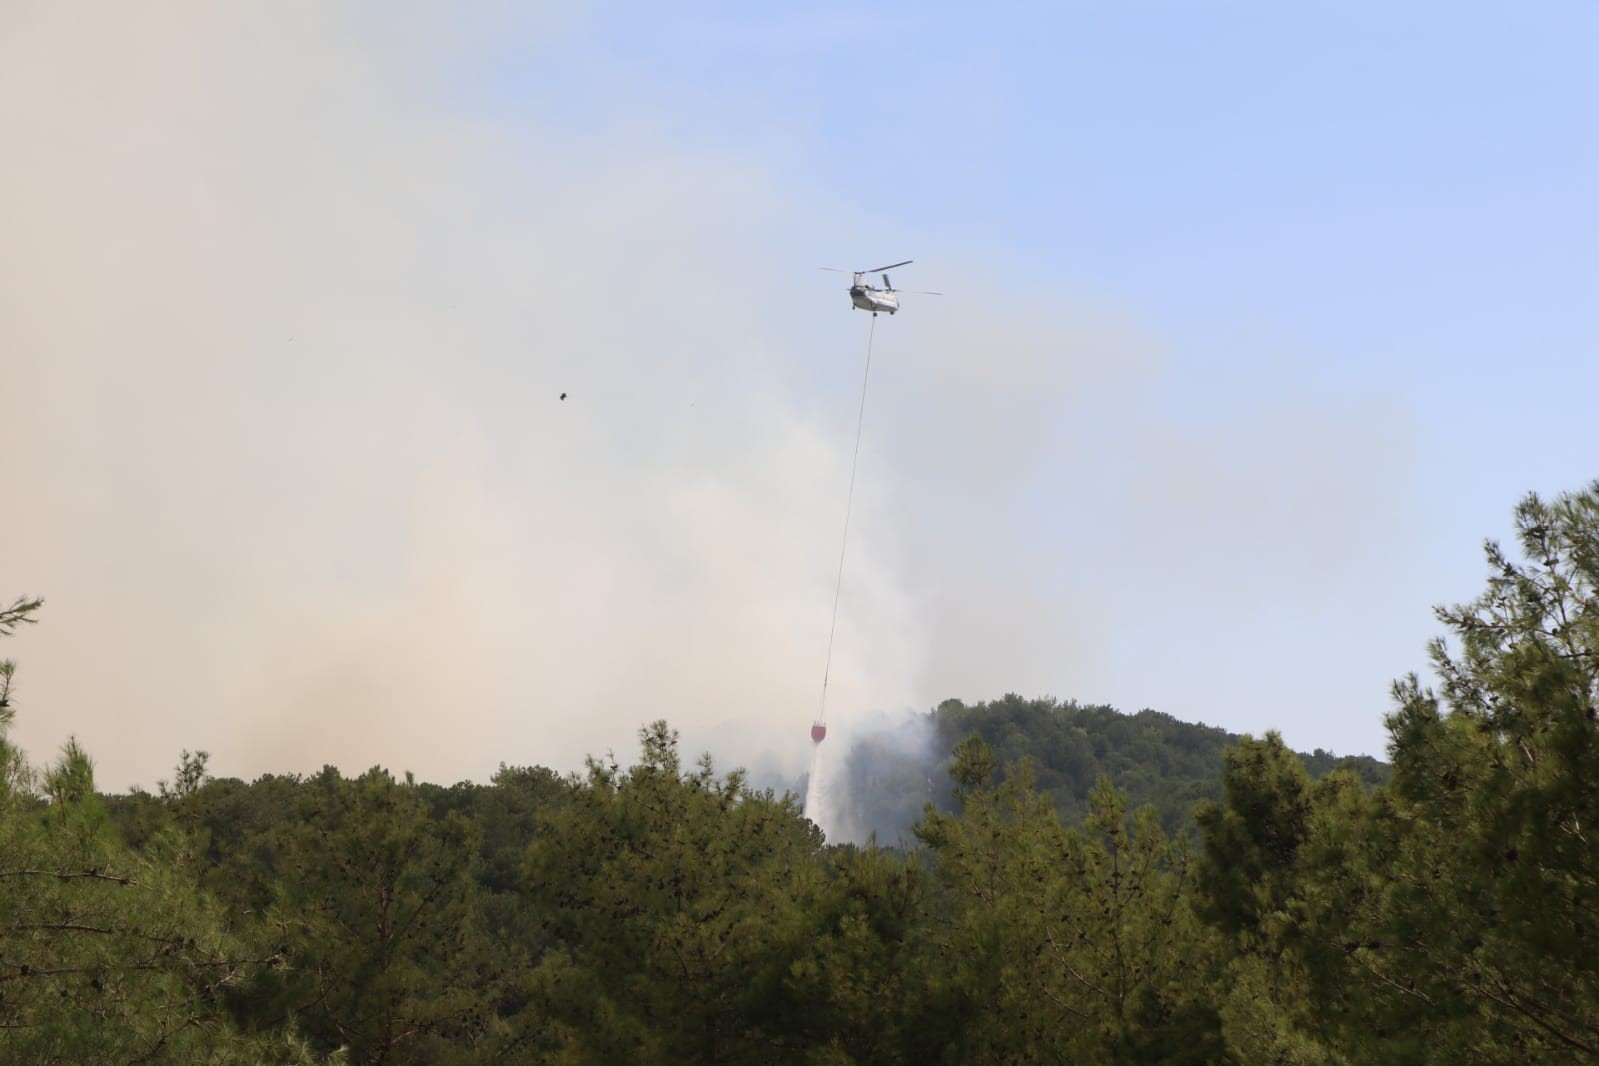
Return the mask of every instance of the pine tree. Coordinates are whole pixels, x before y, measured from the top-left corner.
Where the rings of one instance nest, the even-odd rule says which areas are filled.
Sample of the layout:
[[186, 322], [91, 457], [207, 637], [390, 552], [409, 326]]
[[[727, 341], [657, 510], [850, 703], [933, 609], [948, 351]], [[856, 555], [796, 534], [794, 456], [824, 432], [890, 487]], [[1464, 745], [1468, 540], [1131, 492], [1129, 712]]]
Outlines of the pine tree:
[[1435, 640], [1429, 648], [1442, 692], [1424, 688], [1413, 675], [1394, 686], [1399, 709], [1389, 718], [1394, 769], [1392, 817], [1416, 830], [1400, 839], [1386, 911], [1386, 959], [1396, 979], [1470, 1026], [1482, 1026], [1502, 1061], [1599, 1055], [1599, 957], [1592, 949], [1599, 921], [1599, 718], [1599, 482], [1548, 503], [1531, 494], [1516, 508], [1515, 523], [1523, 561], [1515, 563], [1492, 541], [1485, 546], [1490, 573], [1486, 592], [1470, 604], [1438, 609], [1454, 641]]
[[487, 1041], [495, 1019], [491, 946], [472, 935], [477, 841], [474, 829], [459, 814], [433, 819], [410, 775], [400, 781], [379, 767], [348, 781], [329, 766], [303, 789], [298, 821], [284, 835], [281, 897], [274, 915], [291, 969], [252, 988], [250, 1012], [257, 1024], [274, 1025], [286, 1017], [295, 1019], [322, 1049], [346, 1048], [354, 1063], [437, 1061], [449, 1047], [467, 1057]]
[[[277, 959], [257, 957], [234, 937], [221, 910], [199, 890], [187, 862], [187, 840], [170, 826], [153, 835], [144, 851], [135, 854], [117, 836], [95, 790], [92, 760], [74, 740], [66, 744], [59, 759], [41, 774], [35, 771], [6, 735], [15, 713], [8, 690], [14, 666], [0, 663], [0, 1059], [9, 1062], [98, 1062], [129, 1061], [298, 1062], [307, 1054], [290, 1036], [241, 1036], [224, 1006], [225, 996], [259, 969], [276, 965]], [[0, 636], [31, 620], [42, 601], [23, 599], [0, 611]]]
[[545, 823], [527, 855], [527, 887], [553, 946], [539, 968], [539, 995], [530, 1025], [549, 1023], [566, 1062], [792, 1062], [797, 1051], [781, 1037], [792, 1023], [769, 1014], [774, 974], [786, 968], [802, 901], [815, 893], [819, 833], [798, 812], [795, 800], [749, 789], [741, 771], [718, 777], [708, 756], [686, 772], [677, 753], [677, 735], [662, 721], [641, 730], [642, 758], [627, 771], [610, 762], [590, 761], [586, 778], [572, 783], [569, 800]]
[[975, 737], [958, 748], [953, 772], [962, 809], [956, 817], [930, 810], [918, 833], [934, 852], [940, 878], [947, 888], [948, 926], [939, 938], [941, 979], [958, 991], [949, 999], [961, 1018], [953, 1058], [975, 1062], [1056, 1061], [1213, 1061], [1223, 1056], [1219, 1016], [1205, 1005], [1214, 941], [1193, 917], [1186, 885], [1188, 856], [1167, 839], [1151, 806], [1129, 818], [1124, 798], [1103, 778], [1091, 793], [1089, 819], [1079, 828], [1064, 829], [1049, 798], [1034, 788], [1026, 764], [1009, 767], [1002, 782], [995, 786], [996, 762], [986, 745]]
[[1232, 993], [1225, 1007], [1231, 1044], [1246, 1061], [1523, 1062], [1599, 1058], [1599, 960], [1590, 949], [1599, 914], [1599, 861], [1590, 835], [1599, 815], [1599, 484], [1549, 503], [1529, 495], [1515, 511], [1521, 563], [1488, 542], [1489, 588], [1472, 603], [1437, 610], [1450, 633], [1428, 647], [1440, 689], [1425, 688], [1414, 674], [1394, 685], [1397, 709], [1389, 718], [1392, 783], [1368, 792], [1349, 772], [1310, 785], [1275, 738], [1244, 742], [1228, 756], [1224, 805], [1202, 811], [1201, 910], [1233, 943]]

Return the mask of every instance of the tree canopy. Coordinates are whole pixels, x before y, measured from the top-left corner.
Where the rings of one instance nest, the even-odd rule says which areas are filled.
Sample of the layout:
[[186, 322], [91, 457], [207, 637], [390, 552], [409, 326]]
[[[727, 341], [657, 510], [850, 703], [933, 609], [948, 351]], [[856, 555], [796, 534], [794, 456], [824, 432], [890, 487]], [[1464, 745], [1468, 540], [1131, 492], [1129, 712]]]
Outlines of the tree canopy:
[[[636, 761], [592, 760], [582, 775], [503, 765], [488, 784], [431, 785], [383, 770], [215, 779], [205, 751], [185, 752], [156, 793], [99, 794], [90, 757], [75, 740], [40, 767], [11, 743], [13, 664], [0, 668], [0, 1060], [21, 1062], [478, 1063], [1512, 1063], [1599, 1060], [1599, 964], [1589, 946], [1599, 911], [1599, 867], [1589, 836], [1599, 815], [1599, 485], [1550, 501], [1530, 496], [1516, 509], [1516, 555], [1489, 543], [1487, 589], [1471, 602], [1438, 610], [1445, 633], [1429, 647], [1433, 680], [1400, 679], [1388, 720], [1390, 765], [1292, 753], [1278, 734], [1240, 738], [1158, 715], [1017, 698], [940, 705], [923, 723], [951, 744], [938, 782], [892, 744], [852, 765], [864, 803], [896, 790], [912, 829], [892, 847], [828, 844], [791, 795], [753, 787], [744, 773], [685, 758], [667, 722], [644, 726]], [[19, 598], [0, 611], [0, 637], [34, 621], [42, 601]]]

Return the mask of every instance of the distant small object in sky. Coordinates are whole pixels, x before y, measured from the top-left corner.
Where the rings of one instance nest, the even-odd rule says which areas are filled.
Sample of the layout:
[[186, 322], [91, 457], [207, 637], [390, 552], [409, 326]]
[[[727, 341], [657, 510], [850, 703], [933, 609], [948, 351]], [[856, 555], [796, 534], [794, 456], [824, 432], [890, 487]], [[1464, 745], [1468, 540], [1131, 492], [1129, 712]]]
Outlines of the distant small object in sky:
[[[898, 294], [901, 290], [894, 289], [886, 271], [913, 262], [908, 260], [862, 271], [848, 271], [824, 267], [819, 269], [852, 274], [853, 278], [849, 292], [853, 308], [870, 311], [875, 317], [880, 311], [894, 315], [899, 308]], [[863, 277], [868, 273], [882, 273], [883, 287], [879, 289], [866, 282]], [[943, 295], [937, 292], [912, 292], [922, 295]]]
[[563, 401], [567, 399], [567, 392], [562, 392], [559, 397], [560, 400]]

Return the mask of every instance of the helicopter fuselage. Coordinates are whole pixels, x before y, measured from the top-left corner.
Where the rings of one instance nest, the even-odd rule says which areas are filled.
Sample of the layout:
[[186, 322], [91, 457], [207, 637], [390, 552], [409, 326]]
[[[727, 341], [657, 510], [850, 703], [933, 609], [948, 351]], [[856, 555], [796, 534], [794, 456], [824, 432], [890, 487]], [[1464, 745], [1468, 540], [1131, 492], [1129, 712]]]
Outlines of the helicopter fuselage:
[[851, 287], [849, 292], [854, 308], [874, 312], [896, 313], [898, 309], [897, 296], [893, 290], [881, 290], [865, 284], [856, 284]]

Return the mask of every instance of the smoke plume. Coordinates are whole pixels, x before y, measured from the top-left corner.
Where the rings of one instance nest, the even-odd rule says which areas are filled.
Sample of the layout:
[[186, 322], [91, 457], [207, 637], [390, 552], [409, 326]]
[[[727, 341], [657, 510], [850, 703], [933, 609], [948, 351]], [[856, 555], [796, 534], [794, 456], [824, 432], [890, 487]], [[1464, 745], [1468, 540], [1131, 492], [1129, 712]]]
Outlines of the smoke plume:
[[[209, 749], [216, 772], [239, 775], [383, 764], [435, 780], [486, 777], [499, 762], [575, 768], [587, 753], [631, 754], [638, 725], [663, 716], [719, 761], [802, 772], [825, 648], [866, 323], [816, 265], [854, 253], [868, 218], [818, 175], [782, 175], [760, 155], [673, 140], [670, 95], [620, 80], [613, 111], [569, 122], [548, 86], [515, 109], [474, 95], [471, 74], [496, 54], [538, 59], [568, 44], [568, 19], [490, 4], [440, 25], [404, 4], [13, 4], [0, 46], [0, 456], [2, 595], [45, 595], [39, 626], [9, 642], [19, 665], [17, 740], [41, 756], [75, 733], [99, 762], [103, 787], [153, 782], [185, 747]], [[1340, 488], [1339, 512], [1362, 514], [1371, 496], [1356, 473], [1385, 442], [1346, 448], [1365, 409], [1305, 427], [1270, 403], [1219, 430], [1171, 423], [1152, 404], [1162, 345], [1121, 317], [954, 263], [984, 258], [930, 240], [912, 253], [949, 299], [923, 298], [880, 328], [832, 672], [833, 725], [865, 712], [1021, 689], [1143, 704], [1219, 719], [1190, 683], [1209, 649], [1186, 644], [1167, 667], [1137, 660], [1147, 624], [1204, 597], [1241, 625], [1254, 602], [1199, 580], [1163, 616], [1156, 603], [1187, 552], [1224, 572], [1248, 551], [1314, 530], [1315, 564], [1288, 559], [1274, 573], [1286, 583], [1371, 554], [1302, 510], [1293, 470], [1234, 464], [1268, 437]]]

